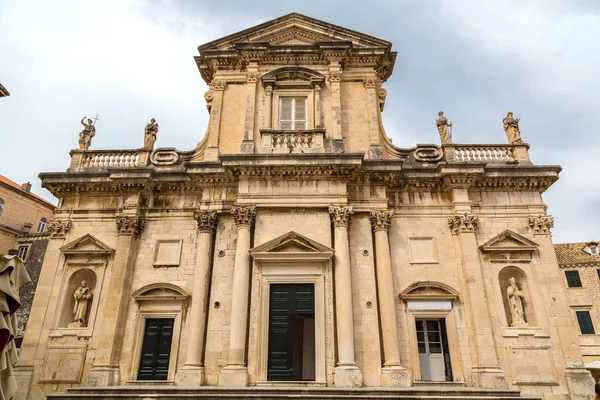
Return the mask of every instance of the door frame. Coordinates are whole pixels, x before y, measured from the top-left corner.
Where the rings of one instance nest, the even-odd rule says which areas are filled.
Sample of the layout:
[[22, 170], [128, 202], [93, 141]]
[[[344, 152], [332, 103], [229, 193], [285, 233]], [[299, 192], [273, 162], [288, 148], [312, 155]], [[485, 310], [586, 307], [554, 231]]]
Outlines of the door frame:
[[325, 323], [325, 282], [322, 265], [298, 265], [292, 268], [288, 266], [263, 265], [260, 281], [260, 302], [258, 311], [259, 315], [258, 340], [257, 347], [257, 382], [272, 382], [267, 380], [268, 356], [270, 288], [270, 284], [314, 284], [315, 318], [315, 381], [308, 382], [326, 383]]

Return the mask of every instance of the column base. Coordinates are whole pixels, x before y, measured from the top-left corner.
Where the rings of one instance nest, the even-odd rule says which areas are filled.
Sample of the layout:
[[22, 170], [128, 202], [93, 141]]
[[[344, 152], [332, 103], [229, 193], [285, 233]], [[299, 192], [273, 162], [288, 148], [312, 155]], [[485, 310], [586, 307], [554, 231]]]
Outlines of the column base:
[[119, 385], [120, 381], [120, 371], [118, 366], [92, 366], [87, 376], [86, 382], [86, 386], [91, 387], [96, 387], [115, 386]]
[[566, 372], [566, 377], [570, 398], [580, 400], [589, 399], [590, 393], [594, 393], [594, 380], [591, 375], [590, 371], [583, 368], [579, 368], [567, 367]]
[[205, 381], [205, 376], [204, 367], [200, 366], [190, 365], [185, 365], [180, 369], [176, 373], [175, 381], [177, 386], [203, 386]]
[[334, 373], [334, 386], [341, 388], [354, 388], [362, 386], [363, 379], [362, 374], [359, 368], [355, 365], [351, 366], [339, 366], [335, 368]]
[[219, 375], [218, 386], [227, 387], [244, 387], [248, 386], [248, 372], [247, 367], [243, 366], [227, 366], [222, 369]]
[[31, 365], [25, 365], [21, 366], [17, 366], [13, 369], [15, 379], [17, 384], [17, 389], [13, 396], [13, 400], [25, 400], [30, 399], [30, 391], [33, 378], [34, 367]]
[[383, 367], [381, 371], [381, 387], [410, 387], [412, 384], [411, 374], [409, 370], [401, 366], [390, 366], [386, 367]]
[[478, 382], [480, 386], [484, 388], [501, 389], [506, 389], [507, 385], [506, 378], [503, 371], [500, 367], [474, 367], [472, 371], [473, 373], [474, 382]]

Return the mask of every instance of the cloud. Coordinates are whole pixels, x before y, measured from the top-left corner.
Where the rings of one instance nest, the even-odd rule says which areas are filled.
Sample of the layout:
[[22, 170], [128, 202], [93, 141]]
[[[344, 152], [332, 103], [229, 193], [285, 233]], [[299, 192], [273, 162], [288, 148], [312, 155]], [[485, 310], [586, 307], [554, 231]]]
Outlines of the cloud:
[[100, 114], [94, 148], [131, 148], [140, 146], [148, 118], [155, 117], [161, 125], [157, 145], [191, 149], [204, 135], [208, 118], [202, 93], [207, 90], [192, 59], [198, 45], [294, 11], [391, 41], [399, 55], [394, 73], [385, 86], [388, 90], [384, 122], [387, 132], [398, 146], [411, 147], [416, 143], [438, 143], [434, 122], [437, 111], [442, 110], [453, 123], [455, 140], [461, 143], [505, 143], [501, 120], [511, 110], [521, 119], [523, 138], [532, 145], [531, 156], [537, 164], [561, 164], [564, 168], [560, 181], [543, 196], [556, 220], [555, 239], [559, 241], [598, 239], [596, 213], [600, 189], [592, 178], [597, 169], [595, 156], [600, 150], [594, 129], [600, 102], [597, 92], [600, 85], [600, 55], [595, 50], [600, 31], [600, 5], [592, 0], [574, 2], [553, 0], [492, 0], [483, 2], [462, 0], [323, 1], [285, 2], [272, 0], [250, 3], [239, 0], [216, 2], [184, 0], [141, 1], [111, 0], [94, 2], [24, 0], [4, 3], [0, 13], [0, 79], [13, 96], [0, 100], [0, 136], [9, 140], [9, 151], [0, 161], [0, 171], [18, 182], [32, 180], [40, 191], [36, 175], [39, 171], [64, 170], [68, 165], [68, 150], [76, 146], [80, 117]]

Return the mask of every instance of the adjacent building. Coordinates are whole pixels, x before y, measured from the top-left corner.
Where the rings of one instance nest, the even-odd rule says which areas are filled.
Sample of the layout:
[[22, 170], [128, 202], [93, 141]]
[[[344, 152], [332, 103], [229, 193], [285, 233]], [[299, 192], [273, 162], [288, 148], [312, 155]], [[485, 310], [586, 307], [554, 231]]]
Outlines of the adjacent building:
[[596, 379], [600, 376], [600, 243], [592, 241], [560, 244], [555, 244], [555, 249], [558, 261], [563, 277], [563, 281], [567, 290], [567, 299], [570, 307], [573, 320], [579, 335], [578, 339], [584, 361]]
[[[73, 150], [68, 171], [41, 174], [43, 185], [60, 199], [51, 226], [51, 234], [16, 372], [20, 398], [132, 398], [170, 396], [272, 396], [286, 394], [358, 398], [383, 396], [477, 398], [592, 399], [593, 381], [584, 365], [572, 316], [550, 233], [553, 224], [541, 194], [559, 178], [560, 166], [533, 164], [511, 113], [503, 120], [510, 144], [454, 144], [440, 112], [437, 125], [444, 144], [420, 144], [410, 148], [396, 148], [387, 136], [381, 119], [387, 93], [383, 85], [391, 76], [398, 53], [384, 40], [294, 13], [200, 46], [196, 64], [210, 88], [204, 95], [210, 118], [205, 136], [192, 151], [152, 147], [158, 126], [152, 121], [147, 127], [144, 149], [88, 150], [91, 128], [82, 131], [81, 149]], [[505, 141], [500, 121], [490, 121], [490, 141]]]

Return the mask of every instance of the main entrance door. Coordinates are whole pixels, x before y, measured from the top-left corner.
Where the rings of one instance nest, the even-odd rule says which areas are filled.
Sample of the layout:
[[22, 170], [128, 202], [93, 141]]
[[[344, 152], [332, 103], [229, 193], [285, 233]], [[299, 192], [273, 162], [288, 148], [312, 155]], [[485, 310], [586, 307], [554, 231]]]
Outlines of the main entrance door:
[[270, 284], [268, 357], [267, 376], [268, 381], [308, 381], [315, 380], [315, 330], [314, 307], [314, 284]]
[[424, 381], [452, 381], [452, 375], [446, 335], [445, 322], [443, 319], [436, 320], [416, 320], [416, 325], [417, 339], [421, 372], [421, 379]]
[[168, 380], [168, 374], [174, 323], [174, 319], [146, 319], [146, 322], [143, 340], [138, 380]]

